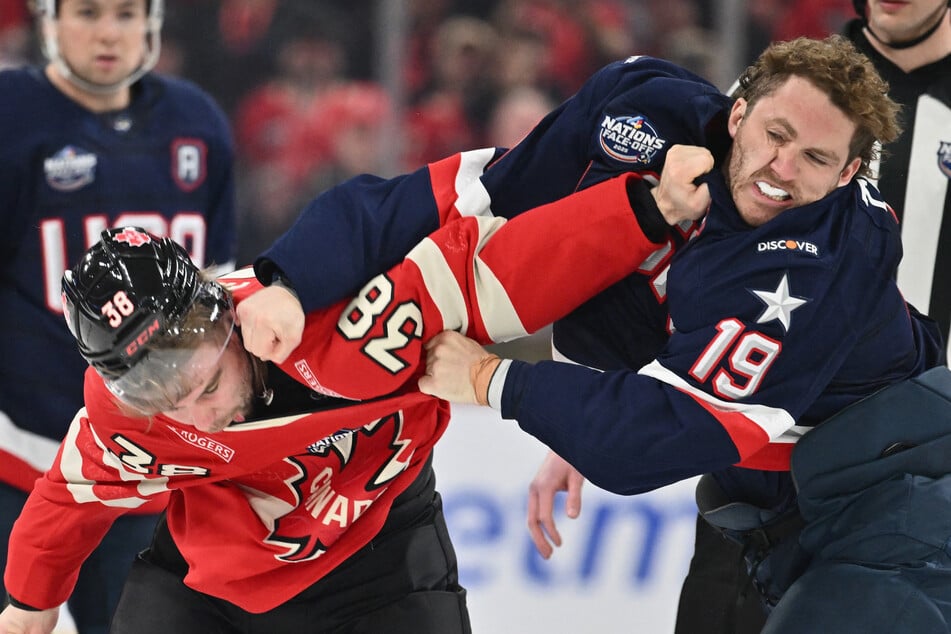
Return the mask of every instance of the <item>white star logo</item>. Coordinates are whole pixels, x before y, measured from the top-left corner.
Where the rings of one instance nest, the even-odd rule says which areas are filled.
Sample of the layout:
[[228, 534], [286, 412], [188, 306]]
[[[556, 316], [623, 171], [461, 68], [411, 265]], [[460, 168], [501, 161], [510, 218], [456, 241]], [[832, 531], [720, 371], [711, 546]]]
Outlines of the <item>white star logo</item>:
[[765, 323], [778, 319], [788, 333], [790, 325], [792, 312], [804, 304], [809, 300], [789, 295], [789, 290], [787, 274], [784, 274], [775, 291], [751, 291], [767, 306], [755, 322], [760, 323]]

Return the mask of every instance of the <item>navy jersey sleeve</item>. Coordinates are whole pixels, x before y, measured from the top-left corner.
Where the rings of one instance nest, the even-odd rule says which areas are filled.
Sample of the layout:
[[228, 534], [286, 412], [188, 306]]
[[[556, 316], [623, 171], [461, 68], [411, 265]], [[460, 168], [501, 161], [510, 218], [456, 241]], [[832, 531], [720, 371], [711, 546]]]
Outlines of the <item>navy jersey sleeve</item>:
[[[425, 169], [409, 175], [388, 180], [368, 175], [359, 176], [329, 190], [310, 202], [287, 231], [255, 261], [255, 271], [262, 283], [269, 284], [275, 267], [281, 270], [293, 283], [306, 312], [326, 306], [356, 289], [377, 269], [383, 270], [399, 261], [408, 249], [403, 245], [414, 244], [424, 235], [438, 228], [438, 217], [429, 187], [428, 173]], [[405, 207], [405, 213], [397, 213], [399, 206]]]
[[274, 270], [279, 269], [293, 282], [306, 312], [322, 308], [357, 291], [367, 280], [400, 261], [413, 246], [451, 218], [470, 215], [490, 215], [488, 202], [479, 187], [469, 188], [502, 150], [489, 148], [457, 154], [407, 174], [388, 179], [370, 175], [357, 176], [321, 194], [305, 207], [288, 231], [255, 261], [255, 273], [262, 283], [269, 284]]
[[739, 460], [739, 456], [727, 433], [692, 400], [680, 397], [664, 384], [632, 371], [620, 370], [601, 372], [587, 367], [553, 361], [543, 361], [535, 364], [513, 361], [506, 379], [502, 405], [503, 417], [517, 420], [520, 427], [540, 440], [574, 466], [595, 485], [611, 492], [628, 495], [651, 490], [694, 475], [714, 471]]
[[723, 123], [733, 101], [706, 81], [671, 63], [651, 57], [634, 57], [610, 64], [592, 76], [577, 93], [542, 120], [526, 138], [496, 163], [481, 179], [492, 200], [493, 211], [498, 215], [510, 216], [627, 171], [660, 173], [670, 146], [677, 144], [707, 146], [718, 158], [726, 149], [729, 140]]
[[508, 218], [624, 172], [659, 172], [670, 144], [683, 143], [710, 146], [720, 151], [722, 126], [714, 122], [726, 113], [731, 101], [707, 82], [670, 63], [643, 56], [608, 65], [593, 76], [580, 91], [543, 119], [521, 143], [506, 153], [466, 152], [414, 173], [388, 181], [363, 175], [319, 196], [303, 210], [295, 224], [256, 262], [256, 272], [263, 283], [269, 283], [274, 266], [280, 267], [296, 287], [306, 310], [316, 309], [355, 291], [363, 282], [400, 260], [404, 254], [448, 217], [444, 210], [452, 208], [462, 215], [489, 214]]
[[616, 492], [634, 493], [733, 465], [749, 469], [787, 471], [791, 452], [798, 438], [832, 414], [887, 385], [922, 372], [940, 359], [940, 345], [913, 311], [908, 310], [893, 280], [900, 253], [897, 222], [871, 186], [863, 181], [841, 188], [815, 203], [785, 213], [758, 228], [742, 227], [722, 181], [710, 188], [715, 200], [703, 231], [674, 257], [667, 286], [672, 335], [655, 360], [639, 370], [598, 373], [587, 368], [549, 362], [534, 366], [514, 361], [506, 376], [501, 411], [577, 467], [597, 485]]
[[642, 274], [635, 273], [590, 299], [565, 317], [554, 323], [552, 333], [553, 358], [569, 361], [602, 370], [637, 369], [652, 361], [663, 347], [669, 337], [666, 327], [666, 305], [659, 302], [653, 291], [651, 280]]

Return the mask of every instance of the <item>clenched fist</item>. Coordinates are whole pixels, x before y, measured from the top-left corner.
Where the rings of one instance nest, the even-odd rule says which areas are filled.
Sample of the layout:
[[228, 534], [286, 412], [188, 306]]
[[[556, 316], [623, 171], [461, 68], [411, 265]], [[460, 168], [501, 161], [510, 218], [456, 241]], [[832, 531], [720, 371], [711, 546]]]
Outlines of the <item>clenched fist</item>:
[[711, 152], [704, 147], [685, 145], [672, 145], [668, 151], [658, 186], [651, 190], [658, 207], [668, 224], [674, 225], [684, 221], [698, 221], [707, 211], [712, 201], [707, 183], [696, 184], [694, 180], [714, 169], [714, 158]]
[[265, 361], [283, 362], [300, 343], [304, 327], [305, 317], [300, 301], [292, 292], [280, 286], [268, 286], [256, 292], [237, 305], [236, 312], [237, 322], [240, 326], [244, 345], [248, 352]]
[[490, 353], [476, 342], [454, 331], [444, 331], [431, 339], [425, 346], [427, 367], [426, 374], [419, 379], [418, 384], [420, 391], [452, 402], [484, 405], [488, 404], [488, 387], [492, 376], [501, 361], [498, 356]]

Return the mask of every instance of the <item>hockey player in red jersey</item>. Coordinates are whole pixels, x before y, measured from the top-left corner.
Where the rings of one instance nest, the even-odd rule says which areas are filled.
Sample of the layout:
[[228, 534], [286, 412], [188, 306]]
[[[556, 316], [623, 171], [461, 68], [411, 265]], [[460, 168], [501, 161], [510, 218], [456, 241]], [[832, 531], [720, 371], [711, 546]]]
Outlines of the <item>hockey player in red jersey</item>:
[[[444, 329], [456, 329], [486, 343], [534, 331], [625, 275], [661, 246], [648, 238], [657, 223], [695, 219], [662, 216], [656, 208], [631, 210], [641, 180], [627, 174], [507, 221], [491, 217], [458, 217], [447, 199], [446, 224], [412, 250], [400, 264], [371, 280], [355, 297], [307, 315], [302, 340], [280, 364], [265, 363], [244, 351], [241, 334], [268, 342], [266, 322], [256, 318], [255, 305], [297, 301], [279, 281], [264, 289], [248, 268], [215, 280], [204, 279], [178, 244], [130, 226], [109, 231], [62, 280], [67, 321], [87, 362], [84, 409], [78, 412], [52, 468], [38, 483], [13, 531], [5, 580], [11, 604], [0, 615], [0, 631], [51, 632], [59, 605], [68, 595], [81, 562], [115, 518], [170, 489], [172, 499], [151, 547], [135, 563], [113, 621], [112, 632], [382, 631], [444, 634], [471, 630], [431, 470], [431, 450], [449, 420], [448, 404], [416, 391], [425, 340]], [[520, 274], [530, 264], [546, 270], [546, 276]]]
[[[37, 478], [50, 467], [74, 413], [82, 405], [85, 362], [75, 349], [62, 317], [60, 281], [65, 269], [85, 252], [105, 228], [132, 223], [184, 244], [196, 263], [226, 272], [234, 268], [237, 227], [235, 197], [234, 144], [226, 115], [208, 94], [192, 83], [152, 70], [159, 58], [165, 0], [14, 0], [1, 4], [0, 17], [19, 6], [30, 7], [46, 62], [18, 67], [0, 64], [0, 199], [4, 228], [0, 235], [0, 252], [4, 253], [0, 289], [0, 483], [0, 569], [5, 568], [8, 536]], [[122, 587], [122, 581], [137, 553], [148, 544], [165, 503], [159, 496], [117, 520], [86, 562], [67, 604], [78, 634], [105, 634]], [[0, 582], [0, 596], [7, 594]]]

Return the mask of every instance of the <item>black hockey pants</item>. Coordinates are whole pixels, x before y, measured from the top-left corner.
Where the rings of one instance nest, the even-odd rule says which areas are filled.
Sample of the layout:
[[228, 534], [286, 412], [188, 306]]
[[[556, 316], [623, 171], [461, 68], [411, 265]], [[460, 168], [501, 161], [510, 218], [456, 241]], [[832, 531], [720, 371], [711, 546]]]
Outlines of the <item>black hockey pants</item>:
[[[348, 634], [471, 634], [465, 591], [458, 583], [456, 557], [445, 525], [440, 495], [430, 489], [423, 493], [429, 498], [422, 506], [414, 503], [394, 507], [386, 525], [396, 524], [314, 585], [273, 610], [262, 614], [252, 614], [229, 602], [194, 591], [183, 584], [184, 564], [163, 522], [150, 549], [140, 555], [129, 576], [112, 623], [112, 634]], [[399, 517], [401, 511], [412, 511], [411, 517]]]

